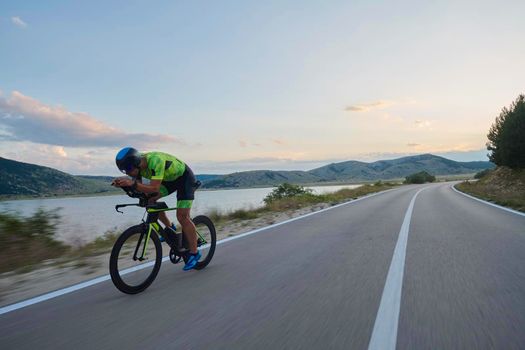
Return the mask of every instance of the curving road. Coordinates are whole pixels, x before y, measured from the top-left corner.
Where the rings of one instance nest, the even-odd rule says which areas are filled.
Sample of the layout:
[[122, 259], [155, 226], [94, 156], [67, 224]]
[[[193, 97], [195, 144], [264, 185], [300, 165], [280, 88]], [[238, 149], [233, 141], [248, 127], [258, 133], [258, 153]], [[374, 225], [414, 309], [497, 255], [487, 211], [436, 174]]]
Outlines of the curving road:
[[335, 208], [219, 245], [211, 265], [203, 271], [184, 273], [181, 266], [164, 263], [154, 284], [144, 293], [134, 296], [122, 295], [108, 281], [53, 299], [0, 315], [0, 336], [2, 349], [242, 349], [480, 349], [525, 349], [525, 217], [478, 202], [453, 191], [450, 182], [430, 185], [407, 186]]

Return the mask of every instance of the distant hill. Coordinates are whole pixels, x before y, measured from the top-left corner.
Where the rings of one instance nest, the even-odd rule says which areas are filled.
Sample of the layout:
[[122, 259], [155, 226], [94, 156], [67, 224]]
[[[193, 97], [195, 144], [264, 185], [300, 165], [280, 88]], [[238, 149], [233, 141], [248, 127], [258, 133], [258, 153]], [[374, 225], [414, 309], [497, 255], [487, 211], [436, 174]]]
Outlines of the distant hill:
[[385, 160], [368, 163], [353, 161], [332, 164], [308, 171], [323, 178], [327, 181], [354, 180], [372, 180], [402, 178], [411, 174], [422, 171], [426, 171], [433, 175], [446, 175], [475, 173], [481, 170], [495, 167], [491, 162], [458, 162], [430, 154], [423, 154], [390, 160]]
[[300, 183], [317, 182], [322, 181], [322, 178], [304, 171], [280, 171], [259, 170], [255, 171], [251, 171], [241, 172], [218, 176], [214, 179], [203, 182], [203, 188], [239, 188], [259, 186], [271, 186], [285, 182], [296, 183]]
[[6, 159], [0, 157], [0, 199], [5, 199], [30, 196], [31, 197], [74, 195], [120, 192], [119, 190], [110, 186], [110, 177], [75, 176], [47, 167]]
[[206, 181], [212, 180], [220, 176], [221, 175], [207, 174], [197, 174], [195, 175], [197, 179], [203, 182]]
[[423, 154], [390, 160], [383, 160], [370, 163], [355, 161], [349, 161], [331, 164], [308, 171], [248, 171], [219, 176], [212, 180], [204, 182], [203, 188], [220, 188], [266, 186], [277, 185], [284, 182], [297, 183], [338, 182], [360, 182], [403, 178], [416, 172], [425, 171], [433, 175], [473, 174], [481, 170], [495, 167], [492, 163], [480, 161], [476, 162], [458, 162], [430, 154]]
[[[286, 182], [298, 184], [332, 182], [361, 182], [381, 180], [398, 179], [420, 171], [426, 171], [433, 175], [474, 174], [481, 170], [493, 168], [493, 164], [489, 162], [457, 162], [429, 154], [421, 155], [368, 163], [356, 161], [349, 161], [331, 164], [308, 171], [277, 171], [263, 170], [240, 172], [224, 175], [203, 174], [195, 176], [204, 183], [202, 188], [245, 188], [252, 187], [273, 186]], [[32, 197], [97, 194], [108, 193], [122, 193], [119, 189], [109, 186], [113, 177], [107, 176], [75, 176], [47, 167], [10, 160], [0, 157], [0, 199], [5, 199], [21, 197]]]

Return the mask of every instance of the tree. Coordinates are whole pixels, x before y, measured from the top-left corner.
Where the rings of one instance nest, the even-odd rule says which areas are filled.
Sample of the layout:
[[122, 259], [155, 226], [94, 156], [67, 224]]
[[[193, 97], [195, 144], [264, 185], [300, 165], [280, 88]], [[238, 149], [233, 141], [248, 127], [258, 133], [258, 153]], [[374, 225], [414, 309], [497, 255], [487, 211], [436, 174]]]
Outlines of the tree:
[[525, 168], [525, 95], [520, 94], [516, 100], [512, 103], [508, 109], [504, 107], [500, 114], [492, 125], [487, 136], [488, 141], [486, 145], [488, 150], [492, 152], [488, 156], [491, 161], [499, 166], [507, 166], [513, 168]]

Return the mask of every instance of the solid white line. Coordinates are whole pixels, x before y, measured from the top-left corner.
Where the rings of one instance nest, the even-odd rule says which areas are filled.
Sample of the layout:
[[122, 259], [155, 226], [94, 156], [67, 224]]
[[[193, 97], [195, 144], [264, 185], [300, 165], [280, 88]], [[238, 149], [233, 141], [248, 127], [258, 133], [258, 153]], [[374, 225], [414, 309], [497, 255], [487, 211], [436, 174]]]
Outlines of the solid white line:
[[409, 229], [413, 209], [416, 198], [420, 192], [429, 187], [426, 187], [419, 190], [412, 199], [406, 212], [399, 234], [388, 273], [370, 341], [368, 350], [380, 350], [395, 349], [396, 345], [402, 288], [405, 260]]
[[[110, 280], [110, 275], [106, 275], [49, 293], [23, 301], [0, 308], [0, 315], [16, 310], [66, 294], [100, 283], [105, 281]], [[390, 189], [365, 196], [343, 203], [336, 205], [314, 212], [268, 226], [218, 241], [216, 245], [223, 244], [233, 240], [238, 239], [254, 234], [307, 217], [313, 215], [366, 199], [395, 190], [396, 189]], [[145, 264], [130, 268], [122, 272], [122, 274], [126, 274], [135, 271], [146, 268], [152, 265], [153, 261]], [[162, 262], [169, 260], [168, 255], [162, 259]]]
[[472, 199], [480, 202], [500, 209], [515, 214], [525, 217], [525, 213], [498, 205], [481, 199], [465, 193], [457, 189], [456, 189], [454, 185], [450, 187], [456, 192]]

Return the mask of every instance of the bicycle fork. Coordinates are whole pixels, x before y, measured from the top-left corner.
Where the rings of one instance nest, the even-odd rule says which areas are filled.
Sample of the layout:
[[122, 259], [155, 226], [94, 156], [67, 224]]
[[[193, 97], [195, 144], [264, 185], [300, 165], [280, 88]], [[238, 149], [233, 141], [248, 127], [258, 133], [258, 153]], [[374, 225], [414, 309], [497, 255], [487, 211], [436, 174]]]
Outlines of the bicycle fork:
[[[134, 262], [135, 261], [137, 260], [142, 261], [146, 259], [145, 255], [150, 238], [152, 230], [158, 235], [160, 230], [160, 226], [156, 223], [150, 223], [148, 226], [147, 234], [144, 229], [141, 234], [137, 243], [133, 257]], [[144, 236], [146, 236], [140, 257], [137, 257], [137, 253], [138, 253], [142, 243]]]

